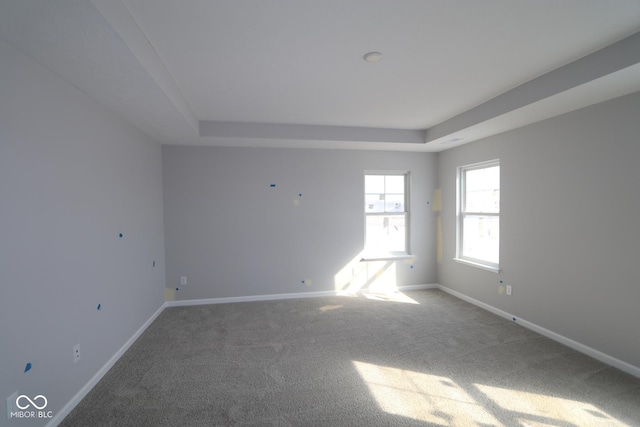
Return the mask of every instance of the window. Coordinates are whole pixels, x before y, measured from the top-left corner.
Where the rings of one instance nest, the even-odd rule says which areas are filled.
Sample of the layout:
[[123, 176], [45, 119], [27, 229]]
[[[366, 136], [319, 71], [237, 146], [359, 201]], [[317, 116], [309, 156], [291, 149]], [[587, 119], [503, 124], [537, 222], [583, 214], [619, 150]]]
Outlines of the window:
[[500, 169], [499, 160], [496, 160], [458, 168], [458, 182], [457, 251], [456, 260], [468, 263], [494, 271], [499, 271], [500, 188]]
[[408, 255], [408, 189], [409, 173], [374, 173], [365, 173], [365, 258], [387, 258]]

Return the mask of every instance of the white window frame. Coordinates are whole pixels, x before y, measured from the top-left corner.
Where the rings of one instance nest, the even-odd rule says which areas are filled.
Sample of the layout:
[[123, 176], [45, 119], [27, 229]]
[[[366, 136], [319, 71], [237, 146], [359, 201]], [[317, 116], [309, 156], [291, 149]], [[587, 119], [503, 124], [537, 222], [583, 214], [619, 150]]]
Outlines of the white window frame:
[[500, 220], [500, 205], [497, 213], [491, 212], [477, 212], [465, 211], [466, 181], [466, 172], [479, 169], [483, 169], [497, 166], [500, 167], [500, 159], [493, 160], [457, 167], [457, 210], [456, 233], [456, 252], [455, 261], [497, 273], [500, 272], [499, 256], [500, 250], [500, 242], [498, 242], [498, 261], [497, 263], [464, 255], [463, 251], [464, 233], [464, 220], [466, 216], [479, 216], [496, 217]]
[[[365, 252], [362, 261], [369, 261], [395, 259], [411, 258], [410, 243], [410, 171], [398, 171], [394, 170], [384, 171], [379, 170], [373, 171], [369, 170], [364, 172], [363, 181], [363, 185], [367, 176], [371, 175], [390, 176], [404, 176], [404, 212], [393, 213], [385, 212], [368, 212], [364, 209], [364, 240]], [[371, 252], [366, 250], [367, 244], [366, 240], [367, 232], [367, 216], [403, 216], [405, 220], [405, 243], [403, 251], [381, 251]], [[363, 207], [365, 203], [366, 190], [363, 186]]]

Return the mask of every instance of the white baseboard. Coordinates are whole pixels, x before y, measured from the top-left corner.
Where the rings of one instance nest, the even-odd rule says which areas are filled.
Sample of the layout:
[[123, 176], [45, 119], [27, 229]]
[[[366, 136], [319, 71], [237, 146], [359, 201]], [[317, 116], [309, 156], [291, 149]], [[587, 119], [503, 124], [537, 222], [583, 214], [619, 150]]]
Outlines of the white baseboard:
[[165, 309], [166, 302], [149, 318], [105, 364], [73, 397], [61, 410], [57, 411], [55, 415], [46, 425], [46, 427], [54, 427], [61, 423], [64, 419], [80, 402], [93, 388], [111, 368], [148, 327], [160, 314]]
[[337, 291], [319, 291], [317, 292], [305, 292], [297, 293], [275, 294], [257, 295], [249, 296], [229, 297], [198, 299], [170, 301], [165, 304], [168, 307], [202, 305], [227, 303], [260, 301], [304, 298], [328, 296], [333, 296], [337, 295]]
[[415, 290], [432, 289], [436, 289], [440, 288], [438, 284], [423, 284], [421, 285], [415, 285], [401, 286], [397, 287], [398, 291], [408, 291]]
[[438, 288], [445, 292], [488, 311], [519, 324], [524, 327], [531, 330], [589, 356], [604, 363], [619, 369], [640, 379], [640, 368], [573, 340], [528, 321], [517, 317], [497, 308], [456, 291], [441, 285], [437, 285]]
[[[335, 291], [323, 291], [309, 292], [257, 295], [247, 296], [198, 299], [171, 301], [165, 302], [167, 307], [187, 306], [243, 302], [278, 300], [319, 297], [344, 295], [344, 291]], [[404, 291], [424, 289], [434, 289], [438, 288], [438, 284], [426, 284], [422, 285], [417, 285], [401, 286], [396, 289], [399, 291]]]

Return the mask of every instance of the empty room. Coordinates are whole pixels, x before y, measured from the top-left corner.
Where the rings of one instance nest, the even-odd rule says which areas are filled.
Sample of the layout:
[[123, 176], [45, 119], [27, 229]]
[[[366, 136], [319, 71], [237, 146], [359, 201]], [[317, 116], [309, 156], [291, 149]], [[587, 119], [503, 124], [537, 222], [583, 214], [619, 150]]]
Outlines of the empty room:
[[640, 167], [640, 3], [636, 0], [187, 0], [2, 0], [0, 12], [0, 426], [479, 426], [640, 426]]

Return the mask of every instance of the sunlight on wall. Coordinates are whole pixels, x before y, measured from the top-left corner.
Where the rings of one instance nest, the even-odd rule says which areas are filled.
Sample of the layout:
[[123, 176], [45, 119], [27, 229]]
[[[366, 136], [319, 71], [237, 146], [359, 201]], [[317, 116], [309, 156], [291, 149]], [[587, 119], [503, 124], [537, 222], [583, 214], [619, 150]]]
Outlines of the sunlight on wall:
[[[398, 302], [415, 304], [419, 304], [418, 302], [397, 290], [397, 267], [398, 261], [394, 260], [366, 261], [362, 261], [362, 253], [359, 253], [340, 270], [334, 277], [334, 286], [339, 295], [348, 296], [354, 296], [358, 295], [372, 300]], [[412, 263], [414, 259], [407, 259], [404, 263]]]
[[552, 396], [521, 391], [488, 386], [479, 384], [474, 385], [488, 397], [500, 405], [502, 409], [508, 411], [524, 425], [547, 425], [540, 422], [544, 420], [553, 421], [553, 425], [568, 425], [626, 427], [627, 424], [622, 423], [589, 403]]
[[346, 294], [354, 294], [359, 291], [365, 289], [375, 292], [390, 292], [395, 291], [397, 287], [396, 270], [396, 261], [389, 260], [373, 261], [369, 261], [365, 262], [361, 261], [362, 257], [361, 252], [345, 265], [334, 277], [334, 286], [336, 291], [342, 291]]
[[440, 425], [500, 425], [495, 418], [481, 406], [464, 390], [448, 378], [444, 377], [371, 364], [357, 361], [352, 362], [362, 378], [366, 383], [380, 408], [388, 413]]
[[460, 385], [447, 377], [383, 366], [356, 361], [352, 363], [372, 394], [381, 410], [388, 413], [438, 425], [459, 426], [478, 426], [482, 425], [501, 426], [604, 426], [621, 427], [628, 426], [591, 404], [559, 397], [470, 383]]

